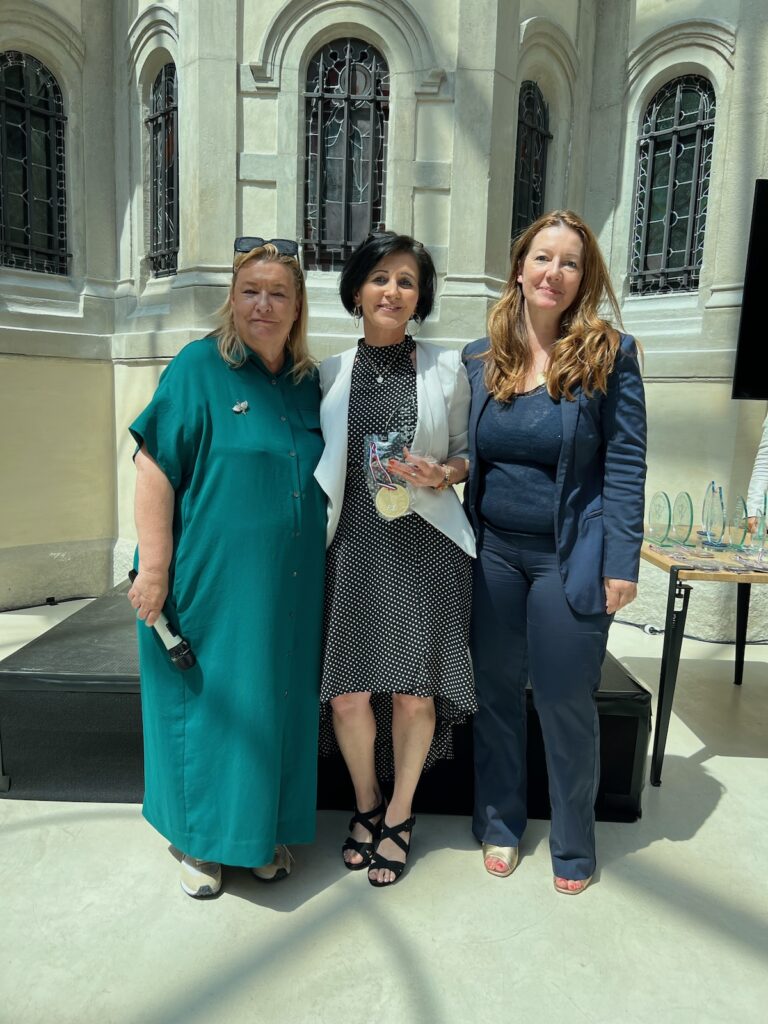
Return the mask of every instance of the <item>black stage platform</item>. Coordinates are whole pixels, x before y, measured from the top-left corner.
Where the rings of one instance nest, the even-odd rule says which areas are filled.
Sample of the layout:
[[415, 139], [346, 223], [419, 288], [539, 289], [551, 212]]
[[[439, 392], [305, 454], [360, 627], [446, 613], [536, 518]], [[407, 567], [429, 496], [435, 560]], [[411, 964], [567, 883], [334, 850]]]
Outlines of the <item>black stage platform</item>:
[[[85, 801], [141, 802], [143, 789], [140, 700], [134, 613], [125, 595], [127, 583], [77, 612], [0, 663], [0, 795], [4, 798]], [[630, 821], [639, 817], [650, 727], [651, 695], [608, 654], [597, 699], [601, 732], [601, 783], [595, 810], [599, 820]], [[414, 809], [421, 812], [471, 814], [472, 805], [472, 736], [470, 723], [454, 731], [455, 760], [438, 763], [421, 781]], [[529, 816], [543, 819], [549, 816], [545, 765], [541, 735], [529, 691], [528, 739]], [[318, 807], [350, 810], [354, 801], [341, 758], [320, 758]]]

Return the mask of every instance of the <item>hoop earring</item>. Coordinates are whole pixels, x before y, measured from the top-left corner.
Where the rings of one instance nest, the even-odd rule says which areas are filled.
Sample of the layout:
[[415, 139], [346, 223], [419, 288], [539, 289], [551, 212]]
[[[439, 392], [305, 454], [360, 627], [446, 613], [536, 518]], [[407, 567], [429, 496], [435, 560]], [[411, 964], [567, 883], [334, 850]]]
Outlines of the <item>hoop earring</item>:
[[420, 328], [422, 321], [418, 315], [414, 315], [411, 319], [413, 326], [409, 331], [409, 333], [412, 338], [416, 337]]
[[362, 314], [362, 310], [360, 305], [355, 305], [353, 315], [353, 321], [356, 330], [359, 326]]

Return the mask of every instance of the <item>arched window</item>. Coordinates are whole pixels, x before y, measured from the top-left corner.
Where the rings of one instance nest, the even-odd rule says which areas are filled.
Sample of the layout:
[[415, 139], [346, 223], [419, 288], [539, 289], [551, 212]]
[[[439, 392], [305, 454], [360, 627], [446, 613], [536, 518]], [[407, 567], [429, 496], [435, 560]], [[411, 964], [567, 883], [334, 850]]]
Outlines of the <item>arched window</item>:
[[179, 244], [177, 90], [176, 70], [174, 63], [167, 63], [158, 74], [152, 86], [150, 101], [150, 113], [146, 120], [149, 134], [151, 181], [150, 216], [150, 241], [148, 258], [154, 277], [168, 276], [176, 273]]
[[30, 55], [15, 51], [0, 52], [0, 263], [5, 266], [53, 274], [66, 274], [68, 270], [64, 127], [66, 122], [61, 91], [55, 78], [41, 62]]
[[647, 108], [638, 139], [637, 174], [630, 270], [630, 291], [637, 293], [658, 293], [697, 289], [702, 259], [709, 188], [715, 113], [715, 96], [711, 83], [702, 76], [688, 75], [669, 82], [658, 91]]
[[305, 96], [306, 157], [304, 219], [304, 261], [308, 269], [337, 269], [352, 250], [370, 231], [383, 229], [385, 177], [389, 107], [389, 71], [385, 60], [374, 47], [358, 39], [339, 39], [325, 46], [311, 60], [308, 69]]
[[513, 239], [544, 212], [547, 148], [552, 136], [549, 132], [549, 120], [548, 109], [541, 92], [534, 81], [524, 81], [521, 86], [519, 97], [513, 203], [512, 234]]

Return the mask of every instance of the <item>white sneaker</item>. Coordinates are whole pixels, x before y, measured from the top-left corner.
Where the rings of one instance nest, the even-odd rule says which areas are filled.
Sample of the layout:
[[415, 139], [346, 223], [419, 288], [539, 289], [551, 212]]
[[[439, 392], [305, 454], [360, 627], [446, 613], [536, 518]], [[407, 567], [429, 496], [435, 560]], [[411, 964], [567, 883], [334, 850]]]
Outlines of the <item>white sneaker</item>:
[[180, 865], [180, 878], [181, 886], [185, 893], [193, 897], [208, 897], [216, 895], [221, 887], [221, 865], [215, 862], [200, 860], [184, 855]]
[[279, 845], [275, 847], [275, 854], [271, 863], [263, 866], [252, 868], [251, 870], [254, 876], [258, 879], [267, 882], [271, 882], [280, 880], [286, 877], [290, 874], [293, 860], [293, 856], [285, 845]]

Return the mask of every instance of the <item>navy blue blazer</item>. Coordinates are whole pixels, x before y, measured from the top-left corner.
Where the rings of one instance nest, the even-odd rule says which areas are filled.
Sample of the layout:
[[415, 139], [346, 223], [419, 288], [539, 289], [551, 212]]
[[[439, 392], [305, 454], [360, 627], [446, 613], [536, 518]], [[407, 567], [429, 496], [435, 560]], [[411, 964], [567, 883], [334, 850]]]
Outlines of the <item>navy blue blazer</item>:
[[[634, 338], [621, 334], [621, 345], [614, 368], [609, 376], [607, 393], [594, 392], [589, 399], [576, 387], [573, 401], [562, 399], [562, 447], [556, 473], [556, 499], [554, 513], [554, 531], [560, 571], [567, 600], [575, 612], [594, 615], [605, 611], [604, 577], [637, 581], [643, 532], [646, 437], [646, 417], [643, 385]], [[477, 505], [482, 475], [477, 456], [477, 430], [480, 416], [490, 397], [484, 382], [485, 361], [478, 357], [489, 349], [488, 337], [468, 344], [462, 354], [472, 390], [469, 425], [470, 470], [465, 492], [465, 506], [476, 532], [481, 526]]]

